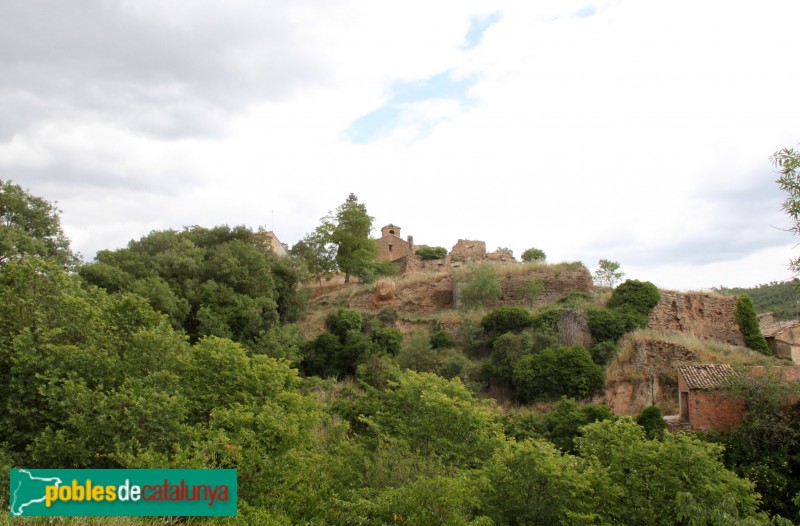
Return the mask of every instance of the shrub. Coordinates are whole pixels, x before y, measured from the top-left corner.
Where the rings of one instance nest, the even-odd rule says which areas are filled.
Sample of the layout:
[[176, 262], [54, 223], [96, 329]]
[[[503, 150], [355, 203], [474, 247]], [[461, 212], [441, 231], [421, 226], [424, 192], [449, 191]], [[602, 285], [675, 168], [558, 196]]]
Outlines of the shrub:
[[344, 343], [348, 333], [352, 331], [361, 331], [363, 321], [362, 317], [358, 312], [346, 309], [340, 309], [335, 313], [330, 315], [325, 322], [327, 329], [338, 337], [341, 343]]
[[599, 365], [604, 366], [612, 360], [616, 354], [617, 350], [617, 346], [615, 342], [611, 340], [605, 340], [593, 345], [590, 351], [593, 361]]
[[647, 436], [650, 439], [662, 438], [666, 426], [659, 408], [655, 406], [651, 406], [642, 410], [642, 412], [636, 417], [636, 423], [644, 428]]
[[439, 329], [434, 331], [430, 335], [430, 343], [433, 349], [442, 349], [455, 347], [455, 342], [452, 336], [445, 330]]
[[530, 326], [532, 322], [531, 314], [525, 309], [521, 307], [507, 306], [509, 307], [499, 307], [488, 314], [481, 320], [481, 324], [484, 330], [487, 334], [499, 334], [514, 331], [518, 331]]
[[513, 379], [518, 398], [523, 402], [529, 402], [554, 399], [563, 395], [583, 399], [604, 386], [604, 369], [593, 362], [588, 351], [580, 345], [569, 347], [561, 346], [545, 349], [541, 353], [522, 356], [515, 364], [513, 370]]
[[761, 331], [752, 299], [748, 295], [744, 294], [737, 299], [737, 304], [736, 317], [740, 330], [744, 337], [745, 343], [747, 347], [758, 351], [766, 355], [771, 355], [772, 353]]
[[497, 300], [500, 296], [502, 290], [494, 269], [490, 266], [485, 264], [479, 266], [469, 277], [466, 283], [461, 287], [460, 298], [464, 307], [468, 310], [477, 308], [484, 305], [490, 301]]
[[443, 247], [431, 247], [426, 245], [422, 245], [416, 248], [415, 253], [420, 259], [424, 261], [444, 259], [447, 257], [447, 250]]
[[403, 339], [403, 335], [401, 331], [395, 327], [386, 327], [375, 330], [372, 334], [371, 337], [373, 344], [373, 349], [378, 353], [385, 353], [393, 356], [398, 353], [402, 345]]
[[587, 405], [579, 408], [574, 399], [562, 398], [561, 402], [549, 413], [545, 416], [546, 432], [546, 437], [561, 450], [567, 452], [574, 452], [574, 438], [580, 435], [580, 428], [584, 425], [598, 421], [613, 419], [613, 415], [605, 405]]
[[531, 263], [532, 262], [542, 262], [546, 260], [546, 256], [545, 252], [540, 249], [536, 248], [529, 248], [522, 253], [521, 258], [523, 261]]
[[612, 308], [624, 306], [629, 306], [638, 312], [644, 315], [648, 315], [660, 300], [660, 293], [657, 287], [650, 282], [644, 282], [629, 279], [616, 288], [608, 302], [607, 307]]
[[602, 342], [608, 340], [615, 341], [627, 332], [629, 332], [637, 328], [643, 328], [647, 326], [648, 320], [647, 316], [635, 310], [629, 306], [624, 306], [611, 309], [591, 309], [587, 310], [586, 315], [589, 328], [595, 340]]
[[561, 309], [553, 307], [549, 307], [538, 312], [532, 316], [531, 326], [535, 333], [551, 333], [557, 335], [558, 333], [558, 326], [561, 315]]

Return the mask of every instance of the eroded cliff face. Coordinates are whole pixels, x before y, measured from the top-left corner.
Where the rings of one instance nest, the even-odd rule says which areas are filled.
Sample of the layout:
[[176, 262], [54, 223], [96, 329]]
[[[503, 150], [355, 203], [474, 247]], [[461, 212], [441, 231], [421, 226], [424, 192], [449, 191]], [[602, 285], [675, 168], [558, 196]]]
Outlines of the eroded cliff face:
[[662, 290], [660, 300], [649, 317], [648, 328], [659, 330], [667, 330], [687, 332], [701, 339], [711, 339], [734, 345], [744, 346], [744, 340], [736, 321], [736, 298], [712, 294], [696, 293], [684, 293]]
[[[605, 402], [615, 415], [635, 414], [652, 405], [659, 407], [664, 415], [678, 413], [677, 400], [678, 394], [676, 364], [696, 360], [696, 353], [679, 344], [638, 337], [631, 334], [623, 345], [633, 345], [634, 349], [630, 360], [622, 366], [626, 374], [612, 376], [610, 373], [605, 386]], [[615, 379], [620, 376], [624, 379]]]
[[[365, 311], [376, 310], [389, 306], [404, 312], [429, 314], [440, 311], [459, 308], [458, 301], [459, 287], [464, 285], [455, 282], [450, 272], [443, 272], [425, 280], [402, 286], [398, 285], [392, 289], [391, 295], [383, 293], [385, 289], [391, 288], [388, 280], [383, 280], [374, 292], [364, 292], [356, 295], [349, 300], [348, 307]], [[500, 298], [495, 302], [487, 302], [486, 307], [492, 309], [501, 306], [531, 306], [531, 298], [525, 287], [532, 282], [541, 283], [541, 292], [534, 300], [536, 306], [553, 303], [573, 292], [591, 293], [593, 289], [591, 275], [584, 266], [561, 267], [531, 267], [530, 272], [497, 275], [501, 290]]]

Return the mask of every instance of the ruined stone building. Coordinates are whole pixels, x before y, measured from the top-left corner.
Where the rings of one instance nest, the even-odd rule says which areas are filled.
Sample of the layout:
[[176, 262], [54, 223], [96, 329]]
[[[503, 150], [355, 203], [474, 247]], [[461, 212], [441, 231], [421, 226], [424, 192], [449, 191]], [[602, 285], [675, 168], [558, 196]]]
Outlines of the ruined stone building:
[[402, 259], [414, 254], [413, 236], [408, 236], [407, 240], [403, 240], [400, 236], [400, 227], [390, 224], [381, 228], [381, 237], [375, 240], [379, 248], [378, 261], [390, 261], [394, 262]]
[[776, 357], [790, 360], [797, 364], [800, 364], [800, 320], [775, 321], [772, 312], [759, 315], [759, 319], [761, 330], [770, 348]]

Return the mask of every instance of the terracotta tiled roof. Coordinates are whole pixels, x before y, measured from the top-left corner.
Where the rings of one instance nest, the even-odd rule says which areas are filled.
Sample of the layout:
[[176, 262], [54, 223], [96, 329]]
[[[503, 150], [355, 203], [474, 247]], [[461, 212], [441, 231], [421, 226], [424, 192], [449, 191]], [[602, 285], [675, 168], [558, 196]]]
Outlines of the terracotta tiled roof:
[[728, 364], [694, 364], [692, 365], [684, 365], [678, 366], [679, 373], [683, 376], [688, 389], [709, 389], [718, 388], [725, 384], [727, 380], [736, 374], [732, 366]]
[[762, 324], [761, 327], [762, 334], [766, 337], [774, 337], [778, 334], [786, 329], [794, 327], [800, 325], [800, 320], [788, 320], [786, 321], [780, 321], [767, 324]]

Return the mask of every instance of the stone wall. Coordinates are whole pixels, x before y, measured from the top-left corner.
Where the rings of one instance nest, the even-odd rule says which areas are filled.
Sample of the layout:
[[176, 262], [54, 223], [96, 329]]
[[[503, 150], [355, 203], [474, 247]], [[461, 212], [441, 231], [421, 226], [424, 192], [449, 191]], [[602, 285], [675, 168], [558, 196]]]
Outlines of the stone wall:
[[724, 391], [718, 390], [690, 390], [688, 394], [688, 412], [691, 429], [704, 431], [715, 430], [724, 432], [738, 425], [743, 421], [745, 410], [745, 403], [741, 400], [728, 397]]
[[635, 414], [652, 405], [658, 406], [664, 414], [677, 413], [678, 389], [678, 376], [675, 368], [677, 364], [697, 359], [695, 353], [683, 346], [669, 342], [642, 338], [636, 338], [633, 343], [634, 353], [627, 367], [640, 373], [638, 379], [627, 375], [625, 381], [610, 380], [606, 382], [605, 402], [615, 415]]
[[[589, 271], [584, 266], [577, 266], [573, 268], [543, 267], [523, 274], [501, 275], [496, 276], [501, 286], [501, 293], [499, 299], [495, 301], [488, 301], [483, 305], [488, 309], [492, 309], [502, 306], [518, 306], [528, 308], [532, 307], [532, 300], [526, 293], [525, 288], [532, 281], [538, 281], [542, 286], [542, 292], [533, 300], [533, 307], [553, 303], [573, 292], [592, 293], [593, 285]], [[453, 303], [456, 309], [461, 309], [460, 290], [466, 283], [460, 282], [454, 285], [454, 298]]]
[[744, 340], [736, 321], [736, 298], [732, 297], [701, 293], [684, 293], [661, 290], [661, 299], [649, 316], [648, 327], [652, 329], [679, 331], [690, 333], [702, 339], [710, 339], [744, 347]]

